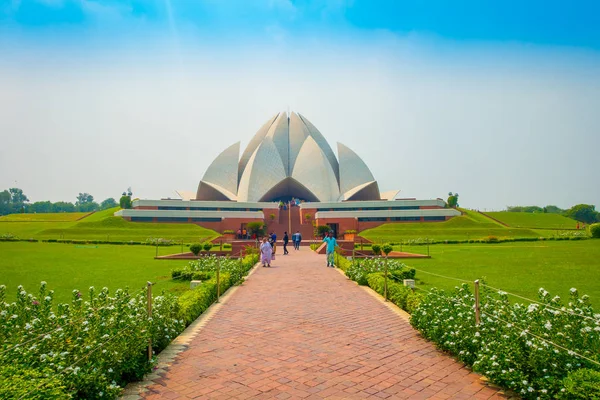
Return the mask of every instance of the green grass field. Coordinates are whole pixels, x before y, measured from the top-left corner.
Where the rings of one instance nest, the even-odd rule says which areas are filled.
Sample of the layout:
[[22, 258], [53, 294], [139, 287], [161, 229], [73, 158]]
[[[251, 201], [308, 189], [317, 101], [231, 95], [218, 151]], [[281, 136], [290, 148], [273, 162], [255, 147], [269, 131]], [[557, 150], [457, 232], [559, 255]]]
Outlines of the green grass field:
[[67, 222], [76, 221], [85, 217], [91, 213], [79, 212], [74, 212], [72, 213], [45, 213], [33, 214], [29, 213], [17, 214], [12, 214], [4, 216], [0, 216], [0, 222]]
[[481, 214], [467, 210], [463, 210], [465, 214], [443, 222], [399, 223], [395, 223], [385, 224], [378, 227], [360, 232], [360, 236], [375, 242], [397, 242], [414, 239], [455, 240], [480, 239], [490, 236], [495, 236], [499, 238], [528, 237], [539, 237], [540, 233], [530, 229], [522, 228], [509, 228]]
[[[153, 288], [155, 294], [160, 293], [163, 289], [178, 292], [187, 288], [190, 283], [175, 283], [170, 280], [171, 268], [186, 265], [187, 261], [154, 260], [156, 248], [149, 246], [99, 245], [75, 245], [48, 243], [0, 242], [0, 283], [7, 286], [9, 301], [15, 300], [17, 285], [23, 285], [26, 291], [33, 293], [37, 292], [41, 281], [46, 281], [49, 288], [55, 290], [55, 298], [60, 302], [70, 302], [72, 290], [79, 289], [85, 295], [90, 285], [100, 289], [105, 286], [112, 290], [128, 287], [133, 290], [141, 289], [148, 281], [157, 283]], [[161, 255], [180, 251], [179, 247], [158, 248]]]
[[558, 214], [536, 213], [512, 212], [502, 211], [500, 212], [486, 212], [485, 214], [511, 227], [520, 228], [543, 229], [576, 229], [577, 221]]
[[[115, 208], [94, 213], [80, 220], [71, 220], [71, 222], [46, 220], [42, 222], [35, 218], [44, 214], [17, 214], [34, 218], [15, 222], [7, 222], [13, 218], [18, 218], [15, 214], [7, 216], [7, 221], [0, 219], [0, 234], [11, 234], [23, 238], [48, 239], [70, 239], [124, 241], [144, 241], [149, 238], [161, 238], [189, 242], [211, 240], [219, 236], [215, 231], [193, 224], [169, 223], [148, 223], [130, 222], [118, 217], [112, 216], [119, 208]], [[45, 214], [50, 216], [70, 215], [68, 214]]]
[[[600, 267], [600, 240], [591, 239], [579, 241], [560, 241], [522, 242], [495, 244], [463, 244], [430, 246], [431, 259], [423, 259], [403, 260], [406, 264], [422, 271], [417, 271], [418, 285], [426, 289], [434, 287], [450, 289], [459, 284], [458, 282], [426, 274], [424, 271], [472, 281], [484, 277], [489, 285], [526, 297], [537, 300], [537, 291], [541, 287], [564, 299], [568, 299], [569, 289], [573, 287], [577, 288], [581, 294], [588, 294], [594, 304], [600, 305], [600, 285], [597, 278]], [[403, 246], [403, 250], [425, 254], [428, 246]]]

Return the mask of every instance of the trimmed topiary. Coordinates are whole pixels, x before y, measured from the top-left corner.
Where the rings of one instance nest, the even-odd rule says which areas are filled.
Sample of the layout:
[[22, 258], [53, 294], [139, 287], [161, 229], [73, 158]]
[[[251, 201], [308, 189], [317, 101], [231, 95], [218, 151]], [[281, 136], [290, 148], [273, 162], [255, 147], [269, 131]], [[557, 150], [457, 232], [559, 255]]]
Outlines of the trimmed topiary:
[[198, 256], [198, 255], [202, 249], [202, 245], [199, 243], [195, 243], [191, 245], [190, 244], [189, 248], [192, 253], [196, 256]]
[[596, 224], [592, 224], [589, 229], [590, 229], [590, 233], [593, 238], [600, 238], [600, 223], [594, 223]]

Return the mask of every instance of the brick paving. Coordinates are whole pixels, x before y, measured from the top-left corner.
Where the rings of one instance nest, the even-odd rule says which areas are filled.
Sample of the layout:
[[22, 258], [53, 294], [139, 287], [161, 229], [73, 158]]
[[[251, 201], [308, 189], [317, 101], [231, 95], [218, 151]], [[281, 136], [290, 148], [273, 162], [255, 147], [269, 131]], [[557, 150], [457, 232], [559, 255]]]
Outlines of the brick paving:
[[142, 397], [148, 399], [362, 399], [476, 399], [503, 398], [496, 390], [482, 384], [478, 375], [469, 371], [460, 363], [437, 350], [432, 344], [422, 339], [406, 320], [381, 301], [333, 269], [325, 267], [325, 256], [315, 254], [306, 248], [296, 251], [291, 247], [289, 256], [278, 255], [271, 268], [260, 268], [230, 297], [175, 359], [165, 374], [154, 379]]

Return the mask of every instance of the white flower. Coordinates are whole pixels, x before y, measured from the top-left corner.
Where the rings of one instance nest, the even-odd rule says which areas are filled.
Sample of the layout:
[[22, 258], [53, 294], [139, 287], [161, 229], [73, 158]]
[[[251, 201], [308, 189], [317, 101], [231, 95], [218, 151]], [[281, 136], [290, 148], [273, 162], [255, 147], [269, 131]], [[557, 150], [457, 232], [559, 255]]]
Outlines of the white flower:
[[546, 321], [548, 322], [543, 326], [548, 330], [551, 330], [552, 328], [552, 323], [551, 325], [550, 321]]

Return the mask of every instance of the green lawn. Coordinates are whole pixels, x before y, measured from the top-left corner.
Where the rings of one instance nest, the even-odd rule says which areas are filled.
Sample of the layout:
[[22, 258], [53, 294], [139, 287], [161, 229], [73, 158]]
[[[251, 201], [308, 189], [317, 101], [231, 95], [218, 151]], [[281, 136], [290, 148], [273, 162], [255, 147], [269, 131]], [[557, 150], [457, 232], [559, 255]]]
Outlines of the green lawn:
[[[581, 294], [589, 294], [594, 305], [600, 304], [600, 284], [597, 279], [600, 268], [600, 240], [571, 241], [518, 242], [497, 244], [463, 244], [430, 246], [431, 259], [403, 260], [406, 264], [425, 271], [462, 279], [473, 280], [484, 277], [489, 285], [526, 297], [537, 299], [537, 292], [540, 287], [567, 300], [570, 287], [576, 287]], [[426, 289], [434, 286], [449, 289], [461, 283], [417, 271], [418, 285]], [[423, 253], [427, 253], [427, 246], [403, 246], [403, 250]]]
[[[78, 221], [66, 222], [59, 221], [55, 222], [48, 221], [44, 222], [30, 220], [19, 222], [6, 222], [0, 219], [0, 234], [10, 233], [21, 238], [52, 239], [77, 239], [123, 241], [144, 241], [149, 238], [161, 238], [189, 242], [211, 240], [219, 236], [215, 231], [192, 224], [170, 223], [150, 223], [130, 222], [118, 217], [112, 216], [119, 208], [114, 208], [94, 213]], [[22, 214], [26, 215], [35, 216], [43, 214]], [[53, 215], [67, 215], [65, 214], [49, 214]]]
[[577, 221], [558, 214], [536, 213], [513, 212], [503, 211], [501, 212], [486, 212], [485, 214], [511, 227], [520, 228], [545, 229], [576, 229]]
[[11, 214], [4, 216], [0, 216], [0, 222], [67, 222], [76, 221], [90, 214], [85, 212], [75, 212], [71, 213], [35, 213]]
[[523, 237], [539, 237], [540, 234], [530, 229], [518, 228], [508, 228], [480, 214], [471, 212], [468, 214], [462, 215], [443, 222], [396, 223], [385, 224], [378, 227], [360, 232], [360, 236], [375, 242], [399, 242], [405, 240], [416, 239], [455, 240], [478, 239], [493, 236], [500, 238]]
[[[150, 246], [98, 245], [75, 245], [48, 243], [0, 242], [0, 284], [6, 285], [10, 302], [14, 300], [18, 285], [23, 285], [28, 292], [37, 292], [41, 281], [47, 281], [49, 289], [55, 289], [55, 298], [60, 302], [70, 301], [72, 289], [79, 289], [85, 294], [90, 286], [101, 288], [105, 286], [112, 290], [127, 287], [136, 290], [143, 287], [147, 281], [157, 282], [153, 289], [157, 294], [164, 289], [177, 292], [188, 287], [189, 283], [175, 283], [169, 280], [171, 268], [186, 265], [187, 261], [154, 260], [156, 249]], [[179, 252], [181, 248], [177, 247], [159, 248], [160, 255]]]

